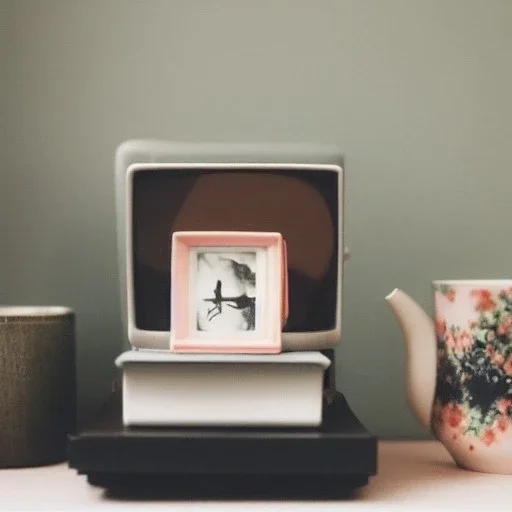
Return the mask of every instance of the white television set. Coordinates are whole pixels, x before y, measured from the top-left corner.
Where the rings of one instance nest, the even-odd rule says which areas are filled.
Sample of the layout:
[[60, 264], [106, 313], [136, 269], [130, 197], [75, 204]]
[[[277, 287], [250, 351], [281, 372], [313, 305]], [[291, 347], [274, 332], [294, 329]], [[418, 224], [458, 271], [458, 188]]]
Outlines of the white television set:
[[343, 154], [336, 146], [308, 144], [234, 144], [170, 142], [157, 140], [129, 140], [119, 146], [115, 156], [116, 210], [123, 324], [126, 339], [132, 348], [143, 350], [169, 350], [172, 326], [170, 318], [172, 233], [176, 231], [268, 231], [281, 233], [286, 241], [288, 257], [289, 314], [282, 331], [283, 351], [321, 350], [333, 348], [341, 341], [342, 325], [343, 270], [345, 255], [343, 220], [344, 192]]

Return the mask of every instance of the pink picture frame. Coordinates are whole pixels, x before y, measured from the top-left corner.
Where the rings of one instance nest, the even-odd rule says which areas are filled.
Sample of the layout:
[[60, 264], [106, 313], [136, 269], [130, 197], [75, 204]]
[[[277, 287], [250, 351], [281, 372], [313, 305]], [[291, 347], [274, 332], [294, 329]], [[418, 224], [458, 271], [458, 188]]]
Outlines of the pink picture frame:
[[288, 285], [286, 244], [281, 234], [273, 232], [203, 231], [180, 231], [172, 234], [171, 277], [171, 316], [170, 349], [175, 352], [228, 353], [278, 353], [282, 351], [281, 330], [288, 317]]

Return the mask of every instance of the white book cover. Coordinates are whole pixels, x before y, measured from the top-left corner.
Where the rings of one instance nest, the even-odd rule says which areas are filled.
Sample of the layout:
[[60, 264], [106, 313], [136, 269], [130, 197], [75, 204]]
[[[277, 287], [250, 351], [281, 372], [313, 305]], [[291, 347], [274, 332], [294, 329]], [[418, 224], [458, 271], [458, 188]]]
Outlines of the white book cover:
[[319, 352], [294, 352], [275, 354], [179, 354], [168, 351], [152, 350], [129, 350], [116, 358], [116, 365], [123, 370], [123, 422], [125, 426], [220, 426], [313, 427], [321, 424], [322, 412], [323, 376], [331, 361]]

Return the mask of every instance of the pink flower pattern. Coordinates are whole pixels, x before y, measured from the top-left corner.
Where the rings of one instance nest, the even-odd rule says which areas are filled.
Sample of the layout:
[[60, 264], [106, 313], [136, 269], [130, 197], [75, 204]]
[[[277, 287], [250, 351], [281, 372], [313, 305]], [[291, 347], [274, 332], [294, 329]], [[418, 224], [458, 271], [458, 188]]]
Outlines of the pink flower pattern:
[[[478, 437], [484, 446], [490, 446], [499, 441], [500, 435], [512, 428], [512, 288], [508, 288], [497, 293], [486, 289], [475, 289], [471, 293], [478, 319], [469, 321], [466, 325], [447, 325], [446, 318], [436, 318], [436, 332], [438, 343], [438, 370], [433, 419], [434, 428], [443, 426], [451, 431], [451, 435], [454, 440], [460, 435]], [[452, 302], [457, 299], [455, 291], [445, 286], [437, 290]]]

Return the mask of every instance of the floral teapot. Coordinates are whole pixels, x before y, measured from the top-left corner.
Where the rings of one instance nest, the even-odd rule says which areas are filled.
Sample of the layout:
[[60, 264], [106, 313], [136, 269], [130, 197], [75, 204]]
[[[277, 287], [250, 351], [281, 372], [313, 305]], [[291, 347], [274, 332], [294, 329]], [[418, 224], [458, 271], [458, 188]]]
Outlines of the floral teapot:
[[403, 291], [396, 289], [385, 298], [393, 310], [403, 330], [408, 354], [408, 400], [412, 410], [420, 421], [431, 430], [447, 449], [458, 465], [467, 469], [490, 473], [512, 474], [512, 280], [476, 280], [472, 281], [434, 281], [435, 322]]

